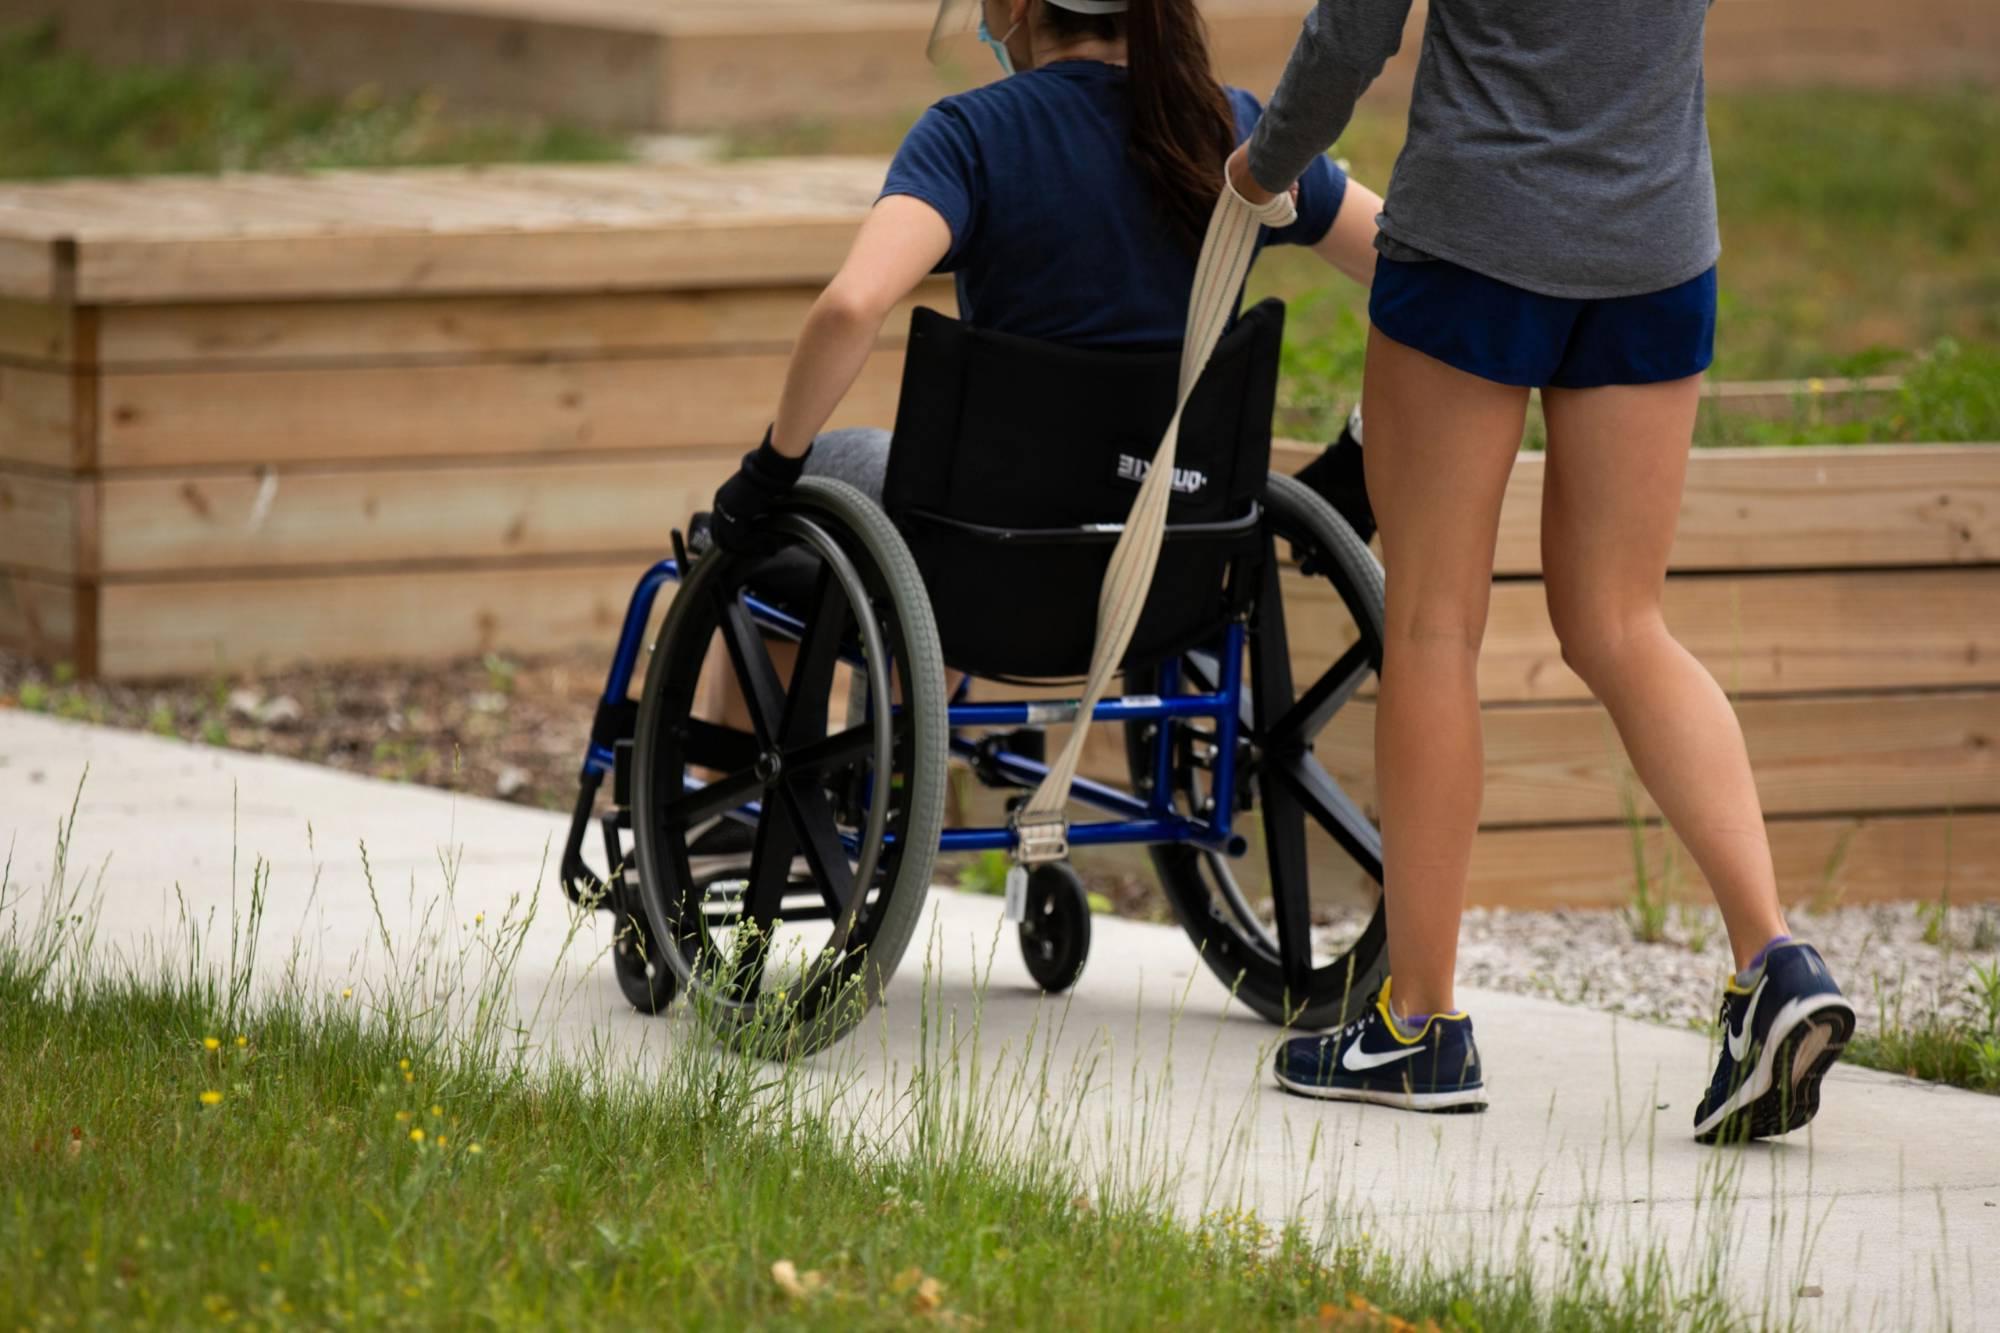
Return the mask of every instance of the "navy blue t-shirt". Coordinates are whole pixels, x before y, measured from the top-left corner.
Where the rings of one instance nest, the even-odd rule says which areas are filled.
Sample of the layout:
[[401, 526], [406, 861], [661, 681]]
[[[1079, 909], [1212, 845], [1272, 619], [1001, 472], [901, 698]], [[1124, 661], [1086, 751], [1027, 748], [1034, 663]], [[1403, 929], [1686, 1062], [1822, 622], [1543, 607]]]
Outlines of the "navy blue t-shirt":
[[[1155, 207], [1150, 189], [1128, 154], [1130, 112], [1126, 68], [1096, 61], [1063, 60], [942, 100], [930, 108], [907, 135], [891, 165], [883, 194], [917, 197], [939, 211], [951, 229], [951, 245], [936, 271], [956, 274], [961, 318], [978, 327], [1075, 346], [1168, 346], [1183, 338], [1196, 257]], [[1327, 234], [1345, 193], [1346, 177], [1322, 155], [1301, 178], [1297, 222], [1281, 230], [1265, 229], [1260, 243], [1312, 245]], [[1263, 111], [1252, 94], [1230, 87], [1238, 141], [1248, 137]]]

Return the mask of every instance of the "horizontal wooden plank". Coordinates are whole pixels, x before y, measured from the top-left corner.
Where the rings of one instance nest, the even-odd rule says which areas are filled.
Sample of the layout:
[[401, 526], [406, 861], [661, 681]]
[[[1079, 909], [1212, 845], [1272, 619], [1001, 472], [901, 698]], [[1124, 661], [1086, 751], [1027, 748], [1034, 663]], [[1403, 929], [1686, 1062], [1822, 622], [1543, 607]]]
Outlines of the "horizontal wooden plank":
[[106, 240], [83, 252], [78, 270], [77, 299], [101, 303], [191, 300], [205, 295], [224, 300], [391, 295], [616, 291], [821, 282], [832, 276], [851, 243], [861, 209], [822, 220], [778, 222], [753, 229], [682, 224], [616, 231], [576, 231], [565, 234], [514, 232], [454, 235], [445, 251], [436, 237], [420, 235], [179, 238], [156, 241]]
[[[1692, 454], [1671, 567], [1678, 570], [1850, 567], [2000, 562], [2000, 445], [1699, 450]], [[1524, 454], [1515, 468], [1504, 506], [1496, 567], [1501, 574], [1540, 573], [1540, 514], [1546, 455]]]
[[[1667, 583], [1665, 607], [1669, 627], [1733, 695], [2000, 686], [2000, 567], [1966, 569], [1674, 576]], [[1479, 669], [1481, 697], [1490, 703], [1587, 699], [1589, 691], [1562, 660], [1539, 582], [1496, 584]], [[1336, 648], [1328, 639], [1349, 623], [1330, 590], [1317, 581], [1288, 589], [1287, 601], [1296, 649], [1327, 659]]]
[[[1696, 450], [1692, 455], [1671, 566], [1678, 570], [1803, 569], [2000, 562], [2000, 444]], [[1503, 506], [1495, 569], [1503, 576], [1540, 573], [1540, 514], [1546, 455], [1525, 452], [1515, 465]], [[1274, 466], [1294, 472], [1317, 454], [1320, 446], [1287, 442], [1277, 449]]]
[[77, 573], [79, 531], [82, 521], [81, 508], [89, 482], [58, 475], [12, 471], [0, 467], [0, 566], [28, 570], [63, 578]]
[[173, 676], [304, 663], [425, 661], [497, 651], [521, 653], [583, 649], [610, 652], [631, 590], [645, 566], [627, 562], [306, 577], [218, 579], [166, 583], [106, 584], [101, 591], [100, 671], [111, 679]]
[[80, 608], [85, 599], [72, 584], [0, 569], [0, 647], [47, 662], [68, 662], [82, 665]]
[[[696, 350], [789, 349], [819, 288], [799, 286], [709, 291], [303, 302], [298, 301], [117, 307], [102, 311], [99, 360], [109, 370], [167, 366], [224, 369], [263, 365], [350, 361], [375, 362], [601, 355]], [[893, 313], [884, 324], [885, 344], [900, 345], [914, 304], [956, 313], [955, 291], [949, 282], [933, 279]], [[0, 305], [0, 352], [5, 350], [7, 307]]]
[[444, 467], [162, 476], [110, 476], [102, 484], [102, 568], [107, 576], [191, 571], [270, 571], [330, 566], [394, 565], [400, 562], [629, 553], [666, 549], [668, 530], [708, 503], [716, 487], [737, 465], [741, 449], [711, 448], [645, 456]]
[[[370, 459], [401, 459], [755, 444], [774, 412], [788, 356], [770, 352], [556, 363], [106, 374], [102, 380], [100, 463], [103, 468], [257, 466]], [[883, 351], [872, 358], [834, 418], [835, 425], [892, 423], [900, 384], [900, 352]]]
[[[2000, 901], [2000, 814], [1981, 812], [1955, 815], [1897, 815], [1773, 821], [1769, 829], [1782, 898], [1791, 906], [1809, 902], [1854, 904], [1936, 898], [1948, 884], [1952, 901]], [[1468, 894], [1469, 904], [1521, 910], [1621, 906], [1631, 901], [1636, 853], [1630, 829], [1609, 826], [1578, 829], [1517, 829], [1482, 832], [1475, 842]], [[1658, 875], [1672, 856], [1669, 879], [1675, 901], [1710, 902], [1704, 881], [1683, 848], [1656, 826], [1642, 834], [1650, 874]]]
[[[193, 302], [321, 296], [346, 298], [485, 293], [623, 291], [812, 284], [830, 277], [881, 187], [884, 161], [831, 157], [692, 165], [522, 166], [70, 181], [0, 185], [0, 236], [49, 252], [75, 247], [71, 297], [80, 303]], [[44, 299], [25, 285], [0, 294]]]
[[[1977, 807], [2000, 809], [2000, 692], [1745, 700], [1738, 708], [1764, 808], [1770, 816]], [[1551, 823], [1618, 822], [1626, 818], [1626, 800], [1644, 818], [1658, 816], [1633, 774], [1610, 717], [1596, 704], [1490, 709], [1485, 713], [1486, 790], [1482, 821], [1486, 827]], [[1372, 809], [1376, 799], [1373, 756], [1374, 708], [1358, 700], [1337, 713], [1317, 748], [1328, 768], [1356, 798]]]
[[77, 394], [71, 375], [45, 370], [35, 370], [0, 364], [0, 463], [23, 463], [41, 467], [68, 470], [79, 466]]
[[73, 361], [75, 352], [74, 309], [49, 303], [0, 299], [0, 360], [28, 364], [35, 367], [65, 368]]
[[1812, 378], [1804, 380], [1752, 381], [1707, 380], [1702, 387], [1702, 409], [1707, 412], [1739, 417], [1750, 416], [1773, 420], [1790, 420], [1802, 411], [1829, 420], [1853, 420], [1878, 410], [1883, 400], [1901, 387], [1902, 377], [1894, 375]]

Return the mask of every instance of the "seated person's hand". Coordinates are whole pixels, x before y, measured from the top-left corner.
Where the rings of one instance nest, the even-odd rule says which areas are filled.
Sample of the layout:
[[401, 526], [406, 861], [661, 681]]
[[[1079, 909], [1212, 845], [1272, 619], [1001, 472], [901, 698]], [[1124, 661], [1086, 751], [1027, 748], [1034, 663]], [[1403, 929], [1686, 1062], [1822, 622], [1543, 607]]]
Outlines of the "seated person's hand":
[[715, 545], [726, 551], [741, 553], [759, 548], [757, 529], [762, 519], [795, 485], [805, 464], [805, 454], [794, 458], [778, 452], [772, 444], [769, 429], [759, 447], [745, 455], [739, 470], [721, 485], [714, 498], [709, 527]]

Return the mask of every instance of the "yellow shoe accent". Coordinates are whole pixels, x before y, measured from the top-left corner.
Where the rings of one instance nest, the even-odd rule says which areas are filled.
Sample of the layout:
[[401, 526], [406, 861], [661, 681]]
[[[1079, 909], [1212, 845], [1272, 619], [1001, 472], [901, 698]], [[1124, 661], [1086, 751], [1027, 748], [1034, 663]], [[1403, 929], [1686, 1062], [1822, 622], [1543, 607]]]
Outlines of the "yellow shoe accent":
[[1377, 1006], [1387, 1030], [1395, 1041], [1404, 1046], [1419, 1044], [1429, 1032], [1433, 1024], [1440, 1021], [1466, 1021], [1469, 1015], [1463, 1010], [1428, 1015], [1424, 1026], [1413, 1036], [1406, 1038], [1389, 1004], [1393, 977], [1386, 977], [1378, 995]]

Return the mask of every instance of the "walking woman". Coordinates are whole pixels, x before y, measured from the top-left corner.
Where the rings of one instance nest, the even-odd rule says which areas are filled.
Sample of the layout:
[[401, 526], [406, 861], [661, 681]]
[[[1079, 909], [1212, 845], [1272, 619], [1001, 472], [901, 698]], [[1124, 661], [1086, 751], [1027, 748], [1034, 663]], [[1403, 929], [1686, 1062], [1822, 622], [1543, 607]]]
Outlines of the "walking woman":
[[[1407, 135], [1379, 222], [1363, 399], [1366, 481], [1383, 541], [1388, 610], [1376, 743], [1391, 978], [1374, 1010], [1345, 1032], [1290, 1041], [1277, 1058], [1280, 1084], [1307, 1095], [1438, 1109], [1483, 1106], [1485, 1074], [1453, 987], [1458, 932], [1484, 777], [1477, 676], [1503, 491], [1520, 442], [1529, 389], [1540, 389], [1548, 434], [1541, 540], [1547, 601], [1564, 659], [1609, 710], [1636, 771], [1714, 889], [1739, 969], [1724, 990], [1720, 1063], [1693, 1117], [1702, 1141], [1787, 1133], [1817, 1112], [1820, 1081], [1853, 1031], [1854, 1014], [1812, 946], [1788, 939], [1758, 797], [1736, 715], [1709, 672], [1671, 635], [1660, 610], [1703, 372], [1711, 361], [1719, 247], [1701, 65], [1707, 0], [1430, 0]], [[1398, 48], [1411, 0], [1318, 0], [1264, 117], [1226, 167], [1232, 184], [1255, 203], [1286, 189], [1344, 130], [1357, 99]]]

